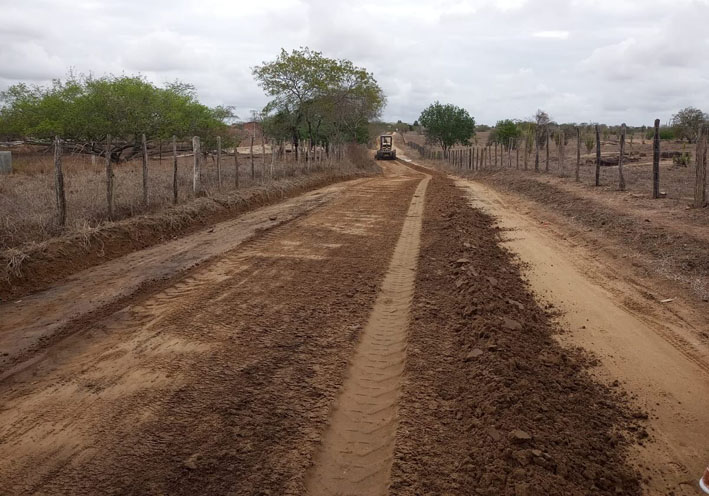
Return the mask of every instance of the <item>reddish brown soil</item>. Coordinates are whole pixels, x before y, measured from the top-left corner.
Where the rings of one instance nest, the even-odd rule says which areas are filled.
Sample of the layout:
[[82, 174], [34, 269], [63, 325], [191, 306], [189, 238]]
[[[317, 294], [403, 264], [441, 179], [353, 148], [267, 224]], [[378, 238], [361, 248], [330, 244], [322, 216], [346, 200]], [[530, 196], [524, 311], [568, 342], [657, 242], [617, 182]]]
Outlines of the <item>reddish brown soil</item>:
[[315, 212], [277, 228], [214, 261], [206, 263], [155, 294], [142, 296], [123, 308], [86, 322], [63, 342], [54, 344], [34, 365], [0, 384], [4, 407], [0, 414], [0, 485], [4, 494], [303, 494], [306, 469], [310, 465], [356, 341], [372, 307], [420, 175], [405, 175], [392, 178], [376, 178], [356, 184], [340, 197]]
[[342, 173], [318, 173], [273, 184], [215, 197], [197, 199], [187, 204], [170, 208], [157, 213], [137, 217], [99, 227], [86, 233], [72, 233], [38, 244], [31, 244], [19, 249], [0, 252], [0, 301], [20, 298], [27, 294], [47, 288], [53, 283], [79, 271], [143, 248], [156, 245], [172, 238], [190, 233], [233, 217], [238, 214], [294, 196], [335, 182], [373, 174], [375, 169], [365, 171]]
[[497, 495], [640, 494], [639, 477], [627, 462], [629, 444], [647, 435], [632, 413], [625, 409], [623, 395], [593, 381], [587, 372], [588, 360], [582, 353], [564, 349], [553, 339], [554, 329], [547, 314], [539, 307], [522, 280], [510, 254], [499, 246], [499, 237], [490, 217], [469, 207], [466, 199], [451, 181], [437, 174], [429, 187], [424, 218], [422, 246], [409, 338], [407, 373], [400, 406], [401, 417], [392, 477], [392, 494], [482, 494]]

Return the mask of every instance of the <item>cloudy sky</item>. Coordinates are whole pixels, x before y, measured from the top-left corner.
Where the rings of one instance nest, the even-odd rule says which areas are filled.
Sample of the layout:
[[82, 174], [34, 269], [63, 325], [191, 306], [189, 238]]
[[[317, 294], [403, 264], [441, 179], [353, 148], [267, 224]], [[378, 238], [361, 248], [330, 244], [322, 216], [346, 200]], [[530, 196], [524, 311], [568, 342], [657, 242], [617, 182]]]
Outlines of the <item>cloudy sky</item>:
[[529, 118], [540, 107], [558, 121], [651, 124], [655, 117], [666, 121], [677, 109], [690, 105], [709, 111], [709, 0], [467, 0], [344, 0], [199, 0], [0, 0], [0, 89], [19, 81], [41, 84], [66, 74], [69, 68], [82, 73], [142, 74], [157, 84], [178, 79], [194, 84], [203, 103], [233, 105], [242, 119], [268, 101], [251, 77], [252, 66], [274, 58], [281, 48], [308, 46], [334, 58], [347, 58], [372, 71], [389, 98], [383, 119], [413, 121], [427, 104], [435, 100], [463, 106], [481, 123], [492, 123], [501, 118]]

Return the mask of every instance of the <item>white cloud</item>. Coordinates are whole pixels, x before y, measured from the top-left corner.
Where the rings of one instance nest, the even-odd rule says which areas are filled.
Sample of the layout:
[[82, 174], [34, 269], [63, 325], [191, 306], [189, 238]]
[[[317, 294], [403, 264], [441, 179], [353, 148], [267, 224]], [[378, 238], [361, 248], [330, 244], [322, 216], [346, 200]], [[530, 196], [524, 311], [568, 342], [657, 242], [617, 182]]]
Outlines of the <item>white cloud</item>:
[[557, 30], [549, 30], [545, 31], [539, 31], [532, 34], [532, 36], [537, 38], [560, 39], [568, 39], [569, 35], [569, 31]]
[[372, 71], [389, 98], [384, 118], [413, 121], [427, 104], [436, 99], [465, 107], [481, 122], [491, 123], [504, 118], [525, 118], [544, 107], [556, 120], [649, 123], [656, 117], [665, 120], [680, 107], [691, 104], [709, 111], [709, 35], [705, 25], [709, 15], [709, 0], [390, 0], [269, 0], [255, 1], [92, 0], [0, 0], [5, 25], [0, 34], [0, 90], [17, 81], [41, 82], [64, 76], [68, 68], [96, 74], [139, 72], [158, 83], [178, 78], [196, 85], [200, 98], [208, 104], [234, 105], [242, 117], [268, 101], [251, 76], [251, 67], [275, 57], [281, 48], [309, 46], [330, 56], [348, 58]]

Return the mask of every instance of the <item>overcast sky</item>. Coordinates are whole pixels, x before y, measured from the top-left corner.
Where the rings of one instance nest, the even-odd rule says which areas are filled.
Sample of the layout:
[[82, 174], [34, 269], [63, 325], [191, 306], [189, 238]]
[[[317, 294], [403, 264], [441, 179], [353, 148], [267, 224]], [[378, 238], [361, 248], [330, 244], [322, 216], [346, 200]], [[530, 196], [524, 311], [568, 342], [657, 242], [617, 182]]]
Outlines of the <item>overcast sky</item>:
[[412, 122], [426, 105], [436, 100], [465, 107], [479, 122], [493, 124], [501, 118], [529, 118], [541, 107], [559, 122], [626, 122], [632, 125], [651, 124], [655, 117], [666, 121], [677, 110], [690, 104], [709, 112], [709, 0], [503, 0], [493, 1], [357, 0], [339, 1], [311, 0], [191, 1], [169, 0], [0, 0], [0, 89], [19, 81], [41, 84], [66, 74], [70, 67], [77, 72], [142, 74], [157, 84], [178, 79], [194, 84], [203, 103], [233, 105], [242, 119], [268, 102], [250, 74], [253, 66], [276, 57], [281, 47], [288, 49], [307, 46], [334, 58], [347, 58], [373, 72], [389, 99], [382, 118]]

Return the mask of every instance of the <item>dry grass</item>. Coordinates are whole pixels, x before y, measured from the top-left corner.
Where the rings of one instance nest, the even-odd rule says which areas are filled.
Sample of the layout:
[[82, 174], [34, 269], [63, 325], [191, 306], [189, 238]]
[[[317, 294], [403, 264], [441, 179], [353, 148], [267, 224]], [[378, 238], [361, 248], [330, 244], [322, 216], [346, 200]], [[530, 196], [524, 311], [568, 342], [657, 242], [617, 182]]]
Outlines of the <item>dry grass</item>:
[[[661, 151], [678, 151], [691, 153], [692, 158], [688, 167], [677, 166], [673, 164], [671, 159], [661, 159], [660, 190], [666, 192], [667, 198], [672, 200], [677, 204], [686, 204], [692, 201], [695, 181], [695, 145], [668, 141], [662, 141]], [[627, 162], [623, 165], [627, 191], [641, 195], [652, 195], [652, 159], [653, 153], [651, 139], [642, 143], [639, 135], [635, 135], [632, 145], [626, 141], [626, 154], [640, 154], [640, 159], [636, 162]], [[564, 157], [564, 170], [559, 169], [558, 150], [554, 143], [550, 143], [550, 155], [549, 174], [569, 178], [573, 181], [576, 161], [576, 142], [574, 138], [565, 146]], [[586, 149], [582, 142], [581, 155], [580, 180], [584, 184], [593, 185], [595, 181], [595, 149], [590, 153], [586, 153]], [[618, 189], [618, 166], [602, 166], [600, 172], [600, 189], [613, 191]], [[602, 141], [601, 153], [603, 157], [619, 156], [619, 145], [615, 140]], [[421, 144], [425, 141], [423, 136], [415, 133], [406, 133], [406, 140]], [[481, 146], [487, 142], [488, 132], [476, 135], [477, 143]], [[545, 171], [545, 150], [540, 150], [540, 170]], [[528, 169], [534, 169], [534, 151], [528, 156]], [[508, 154], [504, 154], [504, 168], [508, 168]], [[516, 168], [516, 156], [513, 150], [512, 168]], [[523, 168], [523, 151], [520, 151], [520, 168]], [[411, 154], [417, 155], [412, 149]], [[500, 152], [498, 148], [498, 162]]]
[[[106, 178], [103, 159], [95, 160], [85, 155], [67, 155], [63, 157], [67, 206], [67, 225], [63, 231], [57, 226], [52, 156], [48, 154], [21, 153], [13, 156], [14, 174], [0, 176], [0, 250], [6, 250], [30, 243], [38, 243], [64, 232], [88, 233], [108, 220], [106, 198]], [[147, 207], [142, 204], [142, 161], [138, 160], [114, 165], [114, 220], [124, 219], [140, 214], [158, 211], [173, 203], [172, 158], [165, 156], [163, 160], [153, 159], [149, 161], [149, 203]], [[256, 156], [254, 162], [255, 179], [251, 175], [251, 163], [248, 156], [239, 155], [239, 177], [240, 189], [247, 189], [279, 180], [286, 176], [299, 176], [331, 167], [327, 161], [311, 164], [297, 163], [290, 157], [285, 161], [276, 161], [271, 172], [271, 157], [268, 153], [264, 171], [262, 156]], [[222, 160], [222, 188], [218, 186], [216, 164], [213, 156], [204, 161], [202, 167], [202, 183], [207, 197], [235, 190], [235, 173], [234, 156], [223, 155]], [[179, 203], [184, 203], [194, 198], [192, 190], [193, 156], [178, 157], [178, 191]], [[367, 152], [359, 147], [349, 147], [347, 152], [348, 160], [332, 167], [365, 167], [368, 160]]]

